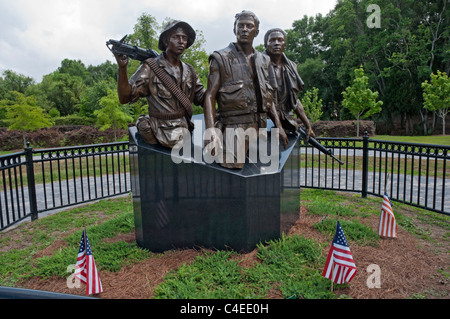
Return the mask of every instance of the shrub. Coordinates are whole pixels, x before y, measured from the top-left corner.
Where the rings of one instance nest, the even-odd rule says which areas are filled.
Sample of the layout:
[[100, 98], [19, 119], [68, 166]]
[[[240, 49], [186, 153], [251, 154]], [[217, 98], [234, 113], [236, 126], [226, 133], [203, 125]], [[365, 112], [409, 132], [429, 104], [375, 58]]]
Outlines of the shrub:
[[0, 132], [0, 150], [6, 151], [13, 150], [23, 149], [23, 139], [22, 134], [20, 131], [16, 130], [12, 130], [2, 129]]
[[71, 146], [91, 144], [95, 144], [97, 141], [99, 136], [99, 132], [96, 128], [88, 126], [85, 126], [78, 129], [73, 130], [69, 131], [65, 134], [65, 146]]
[[[72, 126], [61, 126], [37, 130], [33, 132], [26, 132], [26, 140], [30, 142], [30, 146], [34, 148], [51, 148], [68, 146], [72, 146], [92, 144], [98, 144], [114, 142], [114, 131], [112, 128], [101, 132], [98, 128], [91, 126]], [[23, 149], [23, 140], [22, 133], [17, 130], [9, 130], [5, 128], [0, 128], [0, 150], [4, 151], [19, 150]], [[119, 130], [118, 135], [119, 138], [123, 138], [127, 134], [127, 130]]]
[[54, 124], [58, 126], [77, 125], [84, 125], [82, 126], [90, 125], [94, 125], [96, 121], [96, 119], [94, 118], [86, 117], [75, 115], [67, 115], [69, 116], [59, 117], [54, 119]]
[[[102, 131], [97, 128], [90, 126], [83, 126], [76, 129], [69, 131], [65, 133], [65, 139], [64, 146], [71, 146], [91, 144], [105, 143], [114, 142], [114, 129], [109, 129]], [[126, 130], [120, 130], [119, 136], [122, 136], [126, 134]]]
[[43, 129], [32, 132], [27, 134], [27, 139], [30, 143], [32, 147], [49, 148], [60, 147], [64, 140], [64, 134], [55, 128], [51, 128], [47, 129]]
[[[356, 128], [357, 124], [356, 121], [349, 120], [347, 121], [320, 121], [312, 124], [312, 127], [316, 135], [316, 136], [331, 137], [356, 137]], [[372, 121], [360, 121], [359, 128], [359, 135], [362, 136], [366, 130], [369, 136], [375, 135], [375, 123]]]

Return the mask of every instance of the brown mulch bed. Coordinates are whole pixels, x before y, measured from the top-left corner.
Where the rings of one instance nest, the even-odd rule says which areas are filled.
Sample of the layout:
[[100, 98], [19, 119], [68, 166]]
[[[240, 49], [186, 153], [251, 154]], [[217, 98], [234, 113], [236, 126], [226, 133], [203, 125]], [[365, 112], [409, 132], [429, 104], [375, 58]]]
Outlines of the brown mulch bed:
[[[448, 251], [448, 247], [443, 247], [437, 253], [436, 248], [429, 243], [418, 239], [399, 227], [397, 239], [391, 239], [381, 238], [377, 247], [352, 245], [350, 246], [358, 271], [356, 275], [347, 288], [337, 290], [336, 295], [343, 295], [356, 299], [401, 299], [424, 295], [429, 298], [449, 299], [449, 280], [437, 270], [442, 269], [448, 273], [450, 264]], [[175, 269], [184, 263], [191, 263], [196, 257], [208, 250], [198, 248], [168, 251], [164, 254], [156, 254], [152, 257], [138, 263], [124, 267], [118, 272], [101, 271], [100, 276], [103, 284], [104, 292], [97, 296], [101, 298], [116, 299], [152, 299], [156, 287], [161, 283], [169, 271]], [[321, 220], [321, 216], [307, 214], [307, 209], [302, 206], [299, 220], [291, 228], [288, 234], [298, 234], [325, 243], [329, 243], [329, 238], [315, 230], [312, 225]], [[27, 288], [80, 295], [85, 296], [85, 288], [73, 289], [67, 288], [65, 279], [55, 278], [45, 279], [33, 278], [23, 283], [22, 287]], [[370, 274], [366, 269], [371, 263], [379, 266], [381, 270], [381, 288], [368, 288], [367, 281]], [[259, 261], [255, 250], [245, 254], [241, 254], [237, 257], [241, 266], [248, 267]], [[39, 256], [50, 254], [61, 246], [63, 242], [58, 240], [45, 250], [40, 252]], [[377, 230], [378, 216], [373, 216], [360, 220]], [[119, 236], [111, 240], [124, 240], [129, 243], [135, 240], [133, 233]], [[282, 297], [278, 290], [274, 289], [269, 293], [268, 298], [278, 299]], [[324, 250], [324, 255], [328, 253], [329, 245]]]

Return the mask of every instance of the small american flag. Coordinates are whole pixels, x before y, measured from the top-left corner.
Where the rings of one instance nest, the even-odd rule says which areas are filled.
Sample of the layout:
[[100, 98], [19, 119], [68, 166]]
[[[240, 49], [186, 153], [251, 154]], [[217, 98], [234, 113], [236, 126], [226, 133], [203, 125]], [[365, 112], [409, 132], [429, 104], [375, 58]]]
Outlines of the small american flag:
[[355, 275], [357, 270], [351, 253], [342, 228], [338, 220], [335, 235], [332, 244], [330, 248], [325, 266], [322, 275], [326, 278], [330, 279], [334, 283], [340, 284], [351, 281]]
[[75, 272], [75, 277], [77, 278], [86, 285], [86, 295], [97, 294], [103, 292], [101, 281], [99, 277], [92, 252], [85, 229], [82, 234], [76, 265]]
[[379, 227], [379, 235], [382, 236], [396, 238], [397, 236], [397, 226], [395, 217], [393, 212], [391, 203], [389, 198], [386, 192], [383, 197], [382, 208]]

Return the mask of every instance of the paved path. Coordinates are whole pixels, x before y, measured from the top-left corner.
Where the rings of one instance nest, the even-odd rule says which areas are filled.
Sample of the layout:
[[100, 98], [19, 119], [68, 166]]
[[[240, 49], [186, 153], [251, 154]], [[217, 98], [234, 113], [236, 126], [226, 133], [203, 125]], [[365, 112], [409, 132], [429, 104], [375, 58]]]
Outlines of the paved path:
[[[393, 174], [392, 178], [389, 178], [387, 189], [388, 195], [393, 199], [417, 204], [434, 209], [441, 210], [443, 182], [445, 183], [444, 206], [443, 212], [450, 213], [450, 179], [446, 179], [430, 177], [427, 179], [422, 176], [419, 182], [419, 177], [415, 176], [411, 179], [411, 175], [398, 174]], [[330, 188], [353, 191], [362, 191], [362, 171], [352, 171], [340, 170], [342, 171], [327, 169], [310, 169], [309, 167], [305, 173], [305, 169], [285, 171], [283, 178], [285, 187], [293, 186], [298, 188], [298, 185], [317, 188]], [[381, 181], [376, 173], [374, 177], [373, 172], [369, 172], [368, 181], [368, 192], [376, 194], [384, 194], [385, 176], [381, 174]], [[307, 178], [305, 182], [305, 175]]]
[[[87, 201], [99, 200], [105, 197], [110, 197], [118, 195], [123, 192], [130, 191], [131, 187], [129, 174], [119, 174], [105, 176], [95, 177], [79, 179], [81, 178], [67, 180], [57, 181], [50, 183], [36, 185], [36, 194], [38, 211], [40, 211], [39, 217], [58, 212], [65, 209], [69, 206], [85, 203]], [[19, 188], [13, 189], [12, 193], [8, 188], [6, 195], [7, 202], [5, 202], [5, 193], [0, 191], [0, 210], [4, 223], [7, 223], [7, 212], [10, 221], [17, 220], [24, 216], [24, 212], [30, 212], [28, 189], [26, 186], [23, 190]], [[29, 218], [24, 219], [29, 221]]]
[[[131, 189], [130, 178], [129, 174], [120, 176], [116, 175], [88, 178], [49, 183], [36, 185], [36, 189], [38, 210], [46, 210], [39, 213], [39, 217], [66, 209], [68, 205], [80, 204], [86, 201], [99, 199], [103, 196], [114, 196]], [[340, 176], [338, 170], [324, 169], [307, 169], [306, 175], [304, 169], [285, 170], [283, 178], [285, 187], [296, 187], [303, 186], [319, 188], [332, 188], [353, 191], [362, 191], [362, 172], [341, 170]], [[392, 190], [388, 185], [388, 195], [393, 199], [409, 202], [418, 203], [424, 206], [441, 210], [442, 189], [444, 180], [440, 178], [430, 178], [427, 182], [426, 178], [422, 177], [419, 185], [419, 178], [415, 176], [412, 180], [410, 176], [400, 175], [393, 175]], [[11, 192], [7, 190], [7, 204], [4, 192], [0, 192], [0, 207], [4, 222], [6, 224], [6, 206], [8, 209], [10, 222], [23, 216], [24, 206], [27, 213], [29, 211], [28, 190], [26, 187], [22, 193], [21, 189], [15, 189]], [[369, 171], [368, 184], [368, 192], [382, 194], [384, 190], [384, 173], [381, 177], [381, 181], [375, 176]], [[444, 212], [450, 213], [450, 179], [445, 179], [445, 187]], [[305, 181], [305, 174], [308, 179]]]

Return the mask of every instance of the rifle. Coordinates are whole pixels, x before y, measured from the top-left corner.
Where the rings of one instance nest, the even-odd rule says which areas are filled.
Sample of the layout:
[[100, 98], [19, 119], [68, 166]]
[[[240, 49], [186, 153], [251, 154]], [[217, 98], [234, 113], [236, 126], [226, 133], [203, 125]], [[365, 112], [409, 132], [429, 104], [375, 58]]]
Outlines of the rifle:
[[132, 46], [125, 43], [127, 35], [126, 35], [119, 41], [111, 39], [105, 43], [106, 45], [111, 52], [115, 55], [125, 55], [132, 59], [136, 60], [143, 61], [149, 58], [154, 58], [158, 56], [158, 54], [155, 50], [151, 49], [147, 49], [147, 50], [140, 48], [136, 46]]
[[298, 131], [304, 141], [309, 143], [310, 144], [317, 149], [323, 153], [327, 155], [332, 157], [335, 160], [341, 165], [345, 164], [337, 158], [332, 153], [331, 149], [327, 149], [314, 138], [310, 136], [309, 140], [307, 141], [306, 140], [306, 133], [303, 129], [302, 127], [299, 127]]

